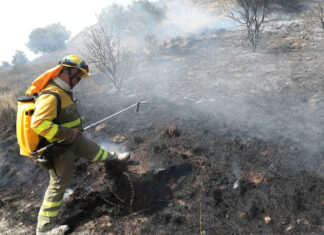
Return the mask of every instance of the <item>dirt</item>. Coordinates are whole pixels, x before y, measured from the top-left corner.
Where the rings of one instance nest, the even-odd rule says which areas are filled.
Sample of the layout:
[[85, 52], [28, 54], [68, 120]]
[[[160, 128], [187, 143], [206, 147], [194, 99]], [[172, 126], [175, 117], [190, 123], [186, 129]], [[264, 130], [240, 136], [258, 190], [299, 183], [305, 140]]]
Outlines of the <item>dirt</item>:
[[[109, 86], [98, 78], [92, 85], [98, 87], [95, 93], [82, 91], [89, 89], [85, 84], [76, 90], [76, 96], [80, 97], [79, 106], [86, 126], [139, 100], [148, 100], [149, 104], [141, 105], [139, 113], [130, 111], [117, 117], [94, 129], [89, 130], [86, 135], [100, 143], [110, 143], [112, 148], [129, 150], [133, 156], [129, 165], [107, 164], [92, 164], [81, 159], [77, 160], [70, 192], [61, 208], [60, 222], [70, 226], [70, 234], [324, 234], [323, 225], [324, 176], [321, 109], [324, 96], [322, 73], [323, 32], [317, 31], [309, 26], [309, 20], [291, 20], [274, 22], [267, 27], [257, 53], [250, 52], [249, 46], [244, 40], [245, 34], [243, 30], [210, 32], [205, 34], [176, 39], [165, 44], [162, 55], [140, 62], [137, 74], [126, 83], [121, 95], [109, 91]], [[38, 211], [48, 183], [48, 173], [34, 165], [31, 159], [20, 157], [14, 133], [8, 132], [1, 135], [0, 176], [0, 234], [34, 234]]]

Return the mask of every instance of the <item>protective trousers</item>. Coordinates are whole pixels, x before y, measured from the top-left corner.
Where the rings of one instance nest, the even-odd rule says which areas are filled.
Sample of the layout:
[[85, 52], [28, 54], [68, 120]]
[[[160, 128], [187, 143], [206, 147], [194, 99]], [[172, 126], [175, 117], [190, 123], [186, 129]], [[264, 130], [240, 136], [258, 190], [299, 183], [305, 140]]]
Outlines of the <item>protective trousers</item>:
[[74, 143], [66, 147], [54, 147], [49, 151], [52, 158], [56, 173], [52, 170], [50, 170], [50, 182], [45, 194], [43, 202], [38, 216], [37, 230], [41, 232], [48, 231], [56, 225], [61, 205], [63, 201], [63, 196], [70, 183], [72, 176], [75, 158], [80, 157], [87, 159], [93, 162], [97, 162], [112, 161], [117, 159], [117, 154], [108, 151], [102, 148], [96, 143], [82, 136]]

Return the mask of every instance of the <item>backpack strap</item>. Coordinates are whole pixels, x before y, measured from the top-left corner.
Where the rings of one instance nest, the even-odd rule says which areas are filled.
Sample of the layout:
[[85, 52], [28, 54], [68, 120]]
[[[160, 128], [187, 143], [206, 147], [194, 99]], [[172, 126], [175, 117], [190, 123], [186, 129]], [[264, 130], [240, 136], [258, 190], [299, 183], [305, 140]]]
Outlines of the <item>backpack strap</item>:
[[47, 91], [42, 92], [41, 95], [44, 94], [50, 94], [55, 96], [57, 100], [57, 117], [52, 121], [55, 122], [56, 122], [58, 117], [59, 117], [59, 116], [61, 112], [61, 101], [60, 97], [57, 93], [50, 91], [47, 90]]

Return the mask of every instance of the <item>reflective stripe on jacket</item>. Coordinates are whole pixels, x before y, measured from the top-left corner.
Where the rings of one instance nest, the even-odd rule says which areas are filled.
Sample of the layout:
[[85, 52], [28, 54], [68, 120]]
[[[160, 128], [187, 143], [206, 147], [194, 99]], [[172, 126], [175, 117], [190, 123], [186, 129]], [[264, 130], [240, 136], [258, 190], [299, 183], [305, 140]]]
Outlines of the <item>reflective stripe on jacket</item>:
[[50, 94], [46, 94], [40, 95], [37, 99], [35, 103], [35, 111], [32, 118], [31, 126], [34, 131], [38, 134], [46, 138], [47, 142], [52, 142], [58, 139], [54, 139], [54, 138], [58, 130], [58, 125], [71, 128], [81, 128], [81, 119], [79, 114], [77, 110], [76, 104], [72, 101], [72, 97], [65, 91], [56, 85], [51, 82], [41, 91], [50, 91], [54, 92], [60, 96], [61, 102], [61, 110], [59, 115], [57, 118], [57, 100], [55, 96]]

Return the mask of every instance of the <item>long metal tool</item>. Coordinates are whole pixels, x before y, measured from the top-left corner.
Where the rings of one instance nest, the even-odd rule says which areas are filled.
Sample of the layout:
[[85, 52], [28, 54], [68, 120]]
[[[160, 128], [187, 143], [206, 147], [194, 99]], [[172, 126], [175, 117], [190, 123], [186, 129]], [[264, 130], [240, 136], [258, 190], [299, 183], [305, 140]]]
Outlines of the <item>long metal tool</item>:
[[[141, 101], [143, 102], [138, 102], [126, 108], [119, 111], [92, 124], [86, 127], [81, 130], [82, 132], [103, 122], [104, 121], [113, 117], [134, 107], [136, 106], [135, 111], [138, 112], [139, 110], [140, 104], [145, 104], [148, 102], [146, 101]], [[32, 155], [36, 155], [43, 152], [44, 151], [58, 144], [59, 144], [66, 140], [64, 139], [54, 142], [40, 149], [36, 150], [35, 151], [30, 154]]]

